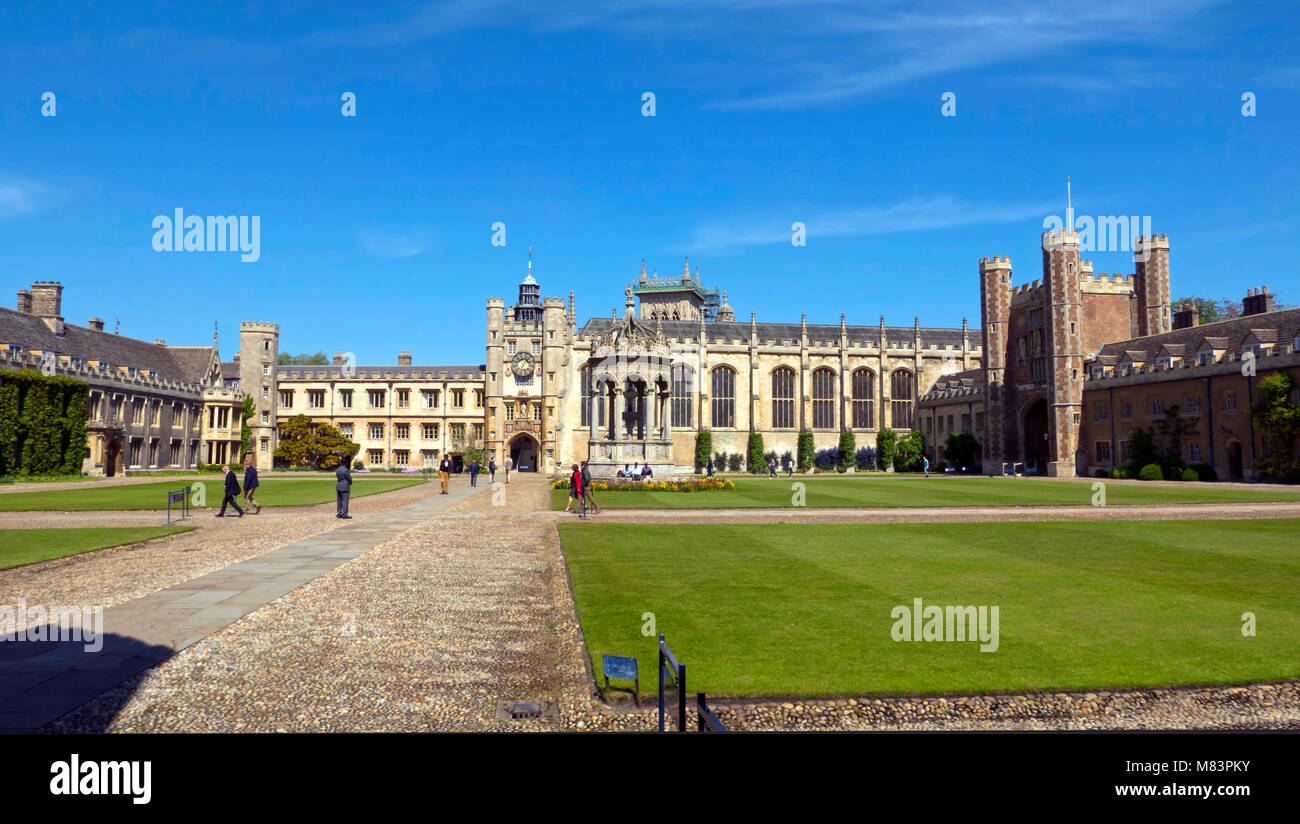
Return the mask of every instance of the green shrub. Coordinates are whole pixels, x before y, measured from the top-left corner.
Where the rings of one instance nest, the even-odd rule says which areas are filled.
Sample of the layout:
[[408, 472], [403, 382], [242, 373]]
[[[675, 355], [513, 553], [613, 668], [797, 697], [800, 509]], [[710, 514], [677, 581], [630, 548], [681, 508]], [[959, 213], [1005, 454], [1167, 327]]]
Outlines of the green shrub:
[[697, 471], [703, 469], [706, 465], [712, 452], [712, 435], [710, 430], [702, 430], [696, 435], [695, 458], [695, 462]]
[[1198, 481], [1199, 477], [1197, 471], [1190, 467], [1182, 469], [1181, 476], [1181, 481]]
[[1120, 466], [1122, 467], [1116, 467], [1111, 470], [1110, 477], [1114, 479], [1129, 479], [1131, 476], [1127, 468]]
[[36, 370], [0, 371], [0, 475], [39, 476], [80, 474], [87, 447], [85, 422], [89, 384], [59, 375], [47, 376]]
[[1141, 468], [1137, 478], [1144, 481], [1163, 480], [1164, 476], [1163, 471], [1160, 465], [1155, 463], [1149, 463]]
[[767, 469], [766, 458], [764, 454], [763, 437], [761, 433], [757, 432], [750, 432], [748, 443], [748, 471], [752, 473], [766, 473]]
[[854, 433], [847, 430], [843, 430], [840, 435], [839, 442], [839, 448], [840, 456], [839, 463], [840, 471], [844, 471], [854, 466], [856, 457], [856, 439]]
[[896, 472], [903, 472], [920, 471], [925, 450], [924, 435], [918, 430], [913, 430], [897, 441], [897, 448], [894, 459], [894, 467]]
[[888, 470], [893, 465], [898, 446], [898, 440], [897, 433], [887, 428], [879, 431], [877, 438], [876, 456], [878, 468], [883, 471]]
[[797, 448], [798, 456], [798, 467], [802, 472], [812, 468], [815, 458], [814, 437], [812, 432], [804, 430], [798, 434]]
[[743, 467], [744, 456], [739, 453], [732, 453], [727, 456], [727, 467], [730, 472], [740, 472]]

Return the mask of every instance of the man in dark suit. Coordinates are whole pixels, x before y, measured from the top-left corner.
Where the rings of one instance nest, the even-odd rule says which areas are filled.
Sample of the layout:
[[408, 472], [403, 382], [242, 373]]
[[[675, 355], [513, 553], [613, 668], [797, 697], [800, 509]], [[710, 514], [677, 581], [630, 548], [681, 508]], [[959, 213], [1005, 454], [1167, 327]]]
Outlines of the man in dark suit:
[[244, 499], [247, 506], [253, 510], [253, 514], [260, 514], [261, 504], [254, 500], [255, 491], [260, 485], [257, 468], [255, 467], [252, 453], [247, 453], [244, 457], [244, 465], [245, 469], [243, 486], [244, 490]]
[[352, 477], [346, 460], [336, 469], [337, 518], [350, 519], [348, 512], [350, 493], [350, 488], [352, 484]]
[[473, 458], [469, 465], [469, 470], [471, 485], [471, 487], [476, 487], [477, 476], [478, 476], [480, 470], [480, 466], [477, 458]]
[[224, 478], [224, 495], [219, 513], [214, 517], [224, 517], [227, 505], [232, 506], [240, 518], [244, 514], [236, 499], [241, 490], [237, 479], [229, 466], [222, 466]]

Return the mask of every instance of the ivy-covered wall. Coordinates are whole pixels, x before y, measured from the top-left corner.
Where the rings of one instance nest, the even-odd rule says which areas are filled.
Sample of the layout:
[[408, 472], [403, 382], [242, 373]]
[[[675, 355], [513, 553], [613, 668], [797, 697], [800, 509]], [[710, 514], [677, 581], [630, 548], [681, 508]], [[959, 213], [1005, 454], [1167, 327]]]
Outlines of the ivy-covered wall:
[[86, 410], [89, 386], [84, 382], [60, 376], [46, 376], [35, 370], [0, 371], [0, 475], [17, 475], [38, 476], [80, 473], [86, 446]]

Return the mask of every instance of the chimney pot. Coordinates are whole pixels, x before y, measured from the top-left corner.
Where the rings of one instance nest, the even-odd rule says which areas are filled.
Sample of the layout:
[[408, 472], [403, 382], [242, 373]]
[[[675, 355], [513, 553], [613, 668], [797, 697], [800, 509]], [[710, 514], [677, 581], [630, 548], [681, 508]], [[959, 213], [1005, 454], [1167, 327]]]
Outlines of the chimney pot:
[[97, 317], [91, 317], [89, 320], [88, 325], [91, 330], [100, 332], [104, 332], [104, 319]]

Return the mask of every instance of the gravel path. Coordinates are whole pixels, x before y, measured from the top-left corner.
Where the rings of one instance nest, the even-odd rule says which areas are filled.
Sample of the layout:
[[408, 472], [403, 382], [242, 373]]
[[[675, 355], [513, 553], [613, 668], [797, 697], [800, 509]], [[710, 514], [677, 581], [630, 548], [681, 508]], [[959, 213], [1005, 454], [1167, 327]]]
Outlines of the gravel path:
[[[511, 483], [506, 505], [493, 507], [489, 488], [456, 506], [456, 517], [434, 517], [277, 600], [50, 725], [50, 731], [100, 730], [110, 717], [109, 731], [341, 731], [559, 729], [585, 712], [592, 688], [553, 525], [518, 513], [540, 506], [548, 492], [544, 479]], [[499, 719], [499, 702], [521, 699], [540, 700], [544, 717], [534, 720]]]
[[[267, 508], [258, 516], [215, 518], [213, 514], [199, 514], [185, 522], [201, 527], [195, 531], [0, 571], [0, 604], [12, 604], [22, 597], [28, 604], [99, 605], [112, 607], [338, 527], [342, 522], [334, 517], [334, 504], [299, 508], [295, 513], [273, 518]], [[437, 492], [436, 484], [421, 484], [352, 500], [350, 510], [356, 523], [368, 516], [407, 505]], [[105, 526], [103, 519], [94, 514], [28, 513], [29, 518], [21, 523], [24, 528]], [[162, 523], [154, 516], [149, 524]]]

